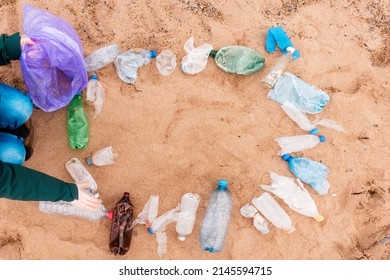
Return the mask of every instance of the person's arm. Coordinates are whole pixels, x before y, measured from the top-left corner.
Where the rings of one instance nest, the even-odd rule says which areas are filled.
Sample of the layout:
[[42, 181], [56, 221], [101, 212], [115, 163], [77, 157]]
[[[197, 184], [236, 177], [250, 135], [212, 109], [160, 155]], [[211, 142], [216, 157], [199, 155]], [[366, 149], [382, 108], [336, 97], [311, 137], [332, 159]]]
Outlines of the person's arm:
[[61, 200], [66, 201], [73, 201], [79, 198], [77, 185], [72, 183], [67, 183], [43, 173], [18, 165], [6, 163], [0, 161], [0, 197], [16, 200], [33, 201], [57, 201]]
[[9, 64], [11, 60], [17, 60], [20, 58], [21, 52], [21, 40], [20, 33], [18, 32], [9, 36], [5, 34], [0, 35], [0, 65], [4, 65]]

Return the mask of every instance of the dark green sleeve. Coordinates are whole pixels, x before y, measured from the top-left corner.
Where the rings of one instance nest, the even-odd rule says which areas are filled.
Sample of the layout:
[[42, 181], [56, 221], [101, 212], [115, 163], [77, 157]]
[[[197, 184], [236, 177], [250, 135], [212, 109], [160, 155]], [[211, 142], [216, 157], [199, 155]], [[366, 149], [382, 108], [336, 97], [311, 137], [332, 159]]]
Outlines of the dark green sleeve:
[[18, 165], [5, 163], [0, 161], [0, 197], [16, 200], [33, 201], [57, 201], [61, 200], [66, 201], [72, 201], [78, 198], [78, 190], [76, 185], [72, 183], [67, 183], [43, 173]]
[[9, 36], [5, 34], [1, 35], [0, 36], [0, 65], [4, 65], [9, 64], [11, 60], [17, 60], [20, 58], [21, 52], [20, 40], [20, 36], [19, 32]]

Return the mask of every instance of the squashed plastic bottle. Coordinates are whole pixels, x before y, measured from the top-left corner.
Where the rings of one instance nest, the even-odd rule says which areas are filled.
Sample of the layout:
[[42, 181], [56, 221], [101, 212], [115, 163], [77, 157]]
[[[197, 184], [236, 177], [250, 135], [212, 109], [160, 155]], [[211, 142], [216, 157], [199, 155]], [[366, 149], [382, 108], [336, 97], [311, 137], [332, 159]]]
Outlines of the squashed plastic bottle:
[[157, 68], [162, 75], [167, 76], [171, 74], [175, 69], [177, 64], [176, 61], [176, 56], [172, 51], [168, 50], [163, 50], [157, 55], [156, 60], [156, 64]]
[[275, 64], [267, 74], [261, 81], [265, 84], [270, 88], [273, 88], [275, 84], [278, 80], [279, 78], [285, 70], [287, 66], [292, 59], [292, 54], [294, 53], [295, 49], [291, 47], [287, 47], [287, 51], [286, 54], [282, 55]]
[[87, 158], [86, 160], [88, 165], [95, 164], [93, 165], [99, 166], [103, 166], [112, 164], [115, 162], [113, 161], [117, 156], [117, 154], [113, 152], [113, 150], [112, 146], [108, 146], [95, 152], [92, 156]]
[[180, 241], [184, 241], [187, 235], [191, 234], [192, 232], [196, 217], [196, 213], [199, 205], [200, 198], [199, 194], [187, 193], [181, 198], [180, 209], [176, 225], [176, 231], [178, 234], [178, 238]]
[[206, 66], [208, 61], [208, 57], [213, 48], [210, 44], [205, 43], [201, 46], [196, 48], [194, 46], [194, 39], [192, 35], [186, 42], [184, 46], [187, 55], [182, 58], [182, 71], [188, 74], [194, 75], [202, 71]]
[[152, 224], [155, 220], [157, 218], [158, 214], [159, 196], [157, 196], [151, 195], [148, 201], [144, 206], [141, 212], [133, 222], [132, 227], [133, 227], [138, 224], [143, 224], [147, 227], [145, 228], [150, 228]]
[[291, 172], [298, 178], [303, 182], [308, 184], [318, 193], [322, 195], [327, 194], [330, 187], [329, 181], [328, 183], [327, 177], [329, 170], [326, 166], [316, 161], [301, 157], [292, 157], [289, 153], [282, 156], [283, 160], [287, 162]]
[[39, 210], [46, 213], [56, 214], [61, 215], [68, 216], [77, 217], [85, 219], [92, 221], [97, 221], [102, 219], [107, 218], [111, 219], [113, 213], [108, 211], [102, 204], [97, 209], [90, 211], [71, 204], [70, 202], [62, 201], [53, 202], [49, 201], [39, 201]]
[[260, 185], [263, 190], [271, 192], [280, 198], [293, 210], [303, 215], [314, 218], [316, 221], [320, 222], [324, 220], [324, 217], [319, 213], [316, 205], [314, 201], [299, 179], [297, 180], [298, 186], [295, 184], [294, 179], [287, 177], [281, 176], [273, 172], [270, 172], [271, 181], [272, 185], [269, 186], [265, 185]]
[[90, 76], [90, 79], [87, 85], [87, 89], [86, 100], [93, 103], [95, 110], [94, 114], [94, 118], [101, 114], [102, 108], [105, 98], [105, 92], [103, 87], [101, 83], [99, 82], [98, 77], [96, 74]]
[[269, 193], [263, 193], [261, 196], [255, 197], [252, 201], [253, 205], [276, 227], [284, 230], [289, 233], [293, 232], [295, 229], [289, 216], [283, 209], [274, 199]]
[[104, 67], [113, 62], [114, 62], [115, 59], [121, 52], [118, 46], [114, 44], [113, 45], [109, 45], [99, 49], [94, 52], [85, 58], [86, 68], [88, 72], [96, 71]]
[[75, 95], [68, 106], [67, 116], [68, 136], [69, 144], [72, 149], [81, 149], [86, 148], [89, 138], [89, 126], [87, 117], [83, 107], [82, 101], [82, 97], [81, 93]]
[[137, 72], [138, 68], [149, 63], [152, 59], [156, 57], [156, 50], [143, 50], [137, 51], [133, 50], [129, 50], [117, 56], [114, 63], [117, 73], [121, 80], [125, 82], [131, 84], [136, 82], [137, 76]]
[[229, 183], [225, 180], [220, 180], [219, 184], [217, 189], [215, 189], [208, 202], [208, 206], [201, 226], [200, 237], [201, 249], [212, 252], [219, 252], [223, 249], [229, 226], [231, 217], [232, 203], [232, 198], [230, 193], [227, 187]]
[[240, 210], [241, 215], [247, 218], [252, 218], [254, 227], [263, 234], [267, 234], [269, 231], [268, 224], [266, 220], [259, 214], [257, 209], [252, 205], [247, 204], [243, 206], [242, 206]]
[[320, 143], [325, 142], [326, 138], [322, 135], [314, 135], [309, 134], [305, 135], [300, 135], [294, 136], [280, 137], [275, 140], [279, 145], [281, 149], [278, 153], [280, 156], [291, 153], [296, 152], [315, 147], [316, 146]]
[[218, 67], [222, 69], [223, 71], [240, 75], [248, 75], [256, 73], [262, 69], [264, 65], [265, 59], [262, 55], [253, 49], [242, 46], [227, 46], [219, 49], [219, 50], [210, 52], [210, 56], [213, 57]]
[[91, 191], [91, 193], [96, 193], [98, 187], [96, 182], [92, 176], [84, 166], [78, 158], [71, 158], [65, 165], [66, 169], [77, 184], [85, 183], [89, 183], [88, 187]]

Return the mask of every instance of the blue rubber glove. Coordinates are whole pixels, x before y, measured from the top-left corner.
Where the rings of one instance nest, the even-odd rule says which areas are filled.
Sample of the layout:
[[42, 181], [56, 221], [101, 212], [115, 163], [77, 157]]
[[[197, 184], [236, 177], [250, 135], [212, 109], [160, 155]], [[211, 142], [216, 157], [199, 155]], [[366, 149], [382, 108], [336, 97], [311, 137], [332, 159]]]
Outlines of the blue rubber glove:
[[[266, 51], [272, 53], [276, 50], [276, 46], [278, 46], [281, 50], [283, 54], [287, 54], [287, 47], [292, 47], [295, 49], [293, 45], [285, 31], [284, 31], [282, 27], [278, 26], [271, 28], [268, 31], [266, 39]], [[300, 57], [300, 54], [298, 50], [295, 50], [293, 54], [292, 59], [294, 60]]]

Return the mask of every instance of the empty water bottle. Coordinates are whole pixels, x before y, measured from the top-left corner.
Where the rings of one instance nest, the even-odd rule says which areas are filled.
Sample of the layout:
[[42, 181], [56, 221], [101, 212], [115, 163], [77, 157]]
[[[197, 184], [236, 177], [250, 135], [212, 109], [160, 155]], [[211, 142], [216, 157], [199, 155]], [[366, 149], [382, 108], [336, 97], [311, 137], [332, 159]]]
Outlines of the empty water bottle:
[[137, 78], [137, 72], [138, 68], [149, 63], [152, 59], [156, 57], [156, 50], [143, 50], [137, 51], [133, 50], [129, 50], [117, 56], [114, 63], [117, 73], [121, 80], [125, 82], [130, 84], [135, 82]]
[[68, 106], [67, 116], [68, 136], [69, 144], [72, 149], [82, 149], [86, 147], [88, 143], [89, 137], [89, 126], [87, 117], [83, 107], [82, 101], [82, 97], [81, 93], [75, 95]]
[[177, 64], [176, 61], [176, 56], [172, 51], [168, 50], [163, 50], [157, 55], [156, 60], [156, 64], [157, 68], [162, 75], [167, 76], [171, 74], [175, 69]]
[[105, 98], [105, 92], [103, 87], [101, 83], [99, 82], [98, 77], [96, 74], [90, 76], [90, 79], [87, 85], [87, 89], [86, 100], [93, 103], [95, 111], [94, 114], [94, 118], [101, 114], [102, 108]]
[[200, 240], [202, 249], [212, 252], [218, 252], [223, 249], [229, 226], [231, 217], [232, 203], [232, 198], [230, 193], [227, 187], [229, 183], [225, 180], [220, 180], [219, 184], [217, 189], [215, 189], [208, 202], [208, 206], [201, 226], [200, 236]]
[[315, 147], [316, 146], [320, 143], [325, 142], [326, 138], [322, 135], [313, 135], [310, 134], [306, 135], [300, 135], [294, 136], [280, 137], [274, 140], [280, 145], [281, 149], [278, 153], [280, 156], [291, 153], [296, 152]]
[[288, 162], [289, 169], [293, 174], [303, 182], [308, 184], [318, 193], [322, 195], [327, 194], [330, 187], [330, 185], [327, 180], [327, 176], [330, 170], [326, 166], [316, 161], [301, 157], [292, 157], [289, 153], [282, 156], [283, 160]]
[[133, 222], [132, 227], [133, 227], [138, 224], [143, 224], [148, 228], [150, 228], [152, 223], [154, 222], [157, 217], [158, 213], [159, 196], [154, 196], [152, 195], [144, 206], [141, 212]]
[[273, 65], [271, 69], [264, 77], [261, 81], [265, 84], [270, 88], [274, 87], [275, 83], [277, 82], [279, 78], [285, 70], [288, 64], [292, 59], [292, 54], [294, 53], [295, 49], [291, 47], [287, 47], [287, 52], [280, 57], [277, 62]]
[[49, 201], [39, 201], [39, 210], [46, 213], [56, 214], [61, 215], [68, 216], [77, 217], [85, 219], [92, 221], [97, 221], [106, 218], [112, 218], [112, 212], [107, 211], [107, 209], [101, 204], [97, 209], [91, 210], [87, 210], [82, 208], [78, 206], [72, 205], [70, 202], [62, 201], [53, 202]]
[[109, 146], [95, 152], [92, 156], [87, 158], [86, 160], [88, 165], [95, 164], [93, 165], [99, 166], [103, 166], [112, 164], [115, 162], [113, 161], [117, 156], [117, 154], [113, 152], [113, 150], [112, 146]]
[[263, 193], [261, 196], [255, 197], [252, 201], [253, 205], [276, 227], [284, 230], [289, 233], [296, 231], [289, 216], [283, 209], [274, 199], [271, 195], [267, 193]]
[[219, 68], [226, 72], [241, 75], [248, 75], [256, 73], [262, 69], [264, 65], [265, 59], [262, 55], [253, 49], [242, 46], [227, 46], [221, 48], [217, 51], [211, 51], [210, 56], [214, 58], [214, 60]]
[[324, 217], [319, 213], [316, 205], [314, 201], [299, 179], [297, 181], [298, 185], [295, 184], [294, 179], [287, 177], [281, 176], [273, 172], [270, 172], [271, 182], [270, 186], [265, 185], [261, 185], [261, 189], [271, 192], [280, 198], [293, 210], [300, 214], [314, 218], [315, 220], [319, 222], [323, 221]]
[[263, 234], [267, 234], [269, 231], [268, 224], [266, 220], [259, 214], [257, 209], [252, 205], [247, 204], [243, 206], [242, 206], [240, 210], [241, 215], [247, 218], [252, 218], [254, 227]]
[[148, 231], [151, 235], [159, 231], [163, 232], [168, 224], [172, 223], [177, 221], [179, 212], [180, 210], [180, 204], [179, 206], [173, 209], [172, 209], [158, 217], [153, 221]]
[[178, 234], [178, 239], [182, 241], [186, 240], [186, 236], [192, 233], [193, 227], [195, 222], [197, 209], [199, 204], [200, 198], [198, 194], [187, 193], [181, 198], [180, 209], [176, 225], [176, 231]]
[[213, 48], [210, 44], [205, 43], [201, 46], [196, 48], [194, 46], [194, 38], [191, 36], [186, 42], [184, 46], [185, 52], [186, 50], [186, 55], [182, 59], [182, 71], [188, 74], [196, 74], [202, 71], [206, 66], [208, 61], [208, 57]]
[[109, 45], [97, 50], [85, 58], [86, 68], [88, 72], [96, 71], [104, 67], [113, 62], [114, 62], [115, 59], [121, 52], [118, 46], [114, 44], [113, 45]]
[[89, 184], [88, 188], [90, 189], [93, 194], [97, 192], [97, 184], [93, 177], [92, 176], [84, 166], [78, 158], [71, 158], [65, 165], [66, 169], [77, 184], [87, 183]]

